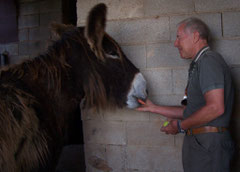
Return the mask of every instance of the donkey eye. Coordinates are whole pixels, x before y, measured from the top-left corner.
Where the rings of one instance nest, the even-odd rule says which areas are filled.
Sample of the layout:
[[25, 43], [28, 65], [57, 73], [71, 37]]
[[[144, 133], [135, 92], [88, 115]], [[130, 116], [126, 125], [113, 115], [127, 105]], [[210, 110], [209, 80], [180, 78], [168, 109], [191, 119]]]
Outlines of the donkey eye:
[[112, 51], [112, 52], [105, 53], [106, 57], [116, 59], [120, 58], [119, 57], [119, 55], [115, 52]]
[[114, 51], [109, 51], [111, 52], [107, 52], [107, 54], [112, 55], [118, 55], [118, 53]]

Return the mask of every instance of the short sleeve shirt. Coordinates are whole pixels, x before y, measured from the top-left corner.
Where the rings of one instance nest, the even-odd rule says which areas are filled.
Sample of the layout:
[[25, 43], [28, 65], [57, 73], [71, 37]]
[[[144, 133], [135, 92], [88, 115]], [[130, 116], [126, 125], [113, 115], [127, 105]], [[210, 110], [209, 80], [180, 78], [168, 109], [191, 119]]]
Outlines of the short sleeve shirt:
[[231, 73], [229, 68], [224, 60], [221, 55], [215, 52], [210, 50], [206, 50], [199, 58], [196, 62], [192, 61], [192, 69], [189, 69], [188, 88], [187, 87], [188, 103], [183, 113], [184, 119], [190, 116], [206, 104], [204, 97], [204, 94], [208, 91], [221, 88], [224, 89], [224, 95], [225, 111], [223, 115], [212, 121], [204, 125], [214, 126], [218, 126], [227, 127], [229, 123], [231, 114], [232, 113], [233, 97], [234, 93], [233, 92], [233, 87], [231, 77]]

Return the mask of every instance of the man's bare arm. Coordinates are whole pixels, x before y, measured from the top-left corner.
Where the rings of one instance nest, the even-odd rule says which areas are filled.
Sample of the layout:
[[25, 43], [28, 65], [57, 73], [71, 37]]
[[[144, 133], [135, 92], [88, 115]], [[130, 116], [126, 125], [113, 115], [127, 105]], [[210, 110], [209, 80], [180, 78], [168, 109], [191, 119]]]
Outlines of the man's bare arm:
[[164, 116], [168, 118], [175, 119], [182, 119], [183, 117], [183, 113], [184, 107], [182, 106], [162, 106], [154, 104], [148, 99], [147, 99], [145, 103], [142, 103], [140, 100], [139, 102], [143, 105], [138, 108], [135, 110], [141, 111], [145, 111], [159, 114]]
[[206, 92], [204, 95], [206, 101], [206, 105], [201, 108], [188, 118], [182, 121], [181, 126], [183, 129], [187, 129], [197, 127], [201, 125], [205, 124], [215, 119], [224, 113], [224, 89], [216, 89]]

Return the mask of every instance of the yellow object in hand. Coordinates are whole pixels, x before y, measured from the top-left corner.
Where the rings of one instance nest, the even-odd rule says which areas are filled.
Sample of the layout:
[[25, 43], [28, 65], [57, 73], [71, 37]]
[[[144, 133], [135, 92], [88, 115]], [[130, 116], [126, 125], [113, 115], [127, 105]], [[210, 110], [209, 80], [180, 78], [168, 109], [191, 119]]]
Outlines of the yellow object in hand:
[[169, 123], [169, 121], [165, 121], [163, 124], [163, 127], [166, 127]]

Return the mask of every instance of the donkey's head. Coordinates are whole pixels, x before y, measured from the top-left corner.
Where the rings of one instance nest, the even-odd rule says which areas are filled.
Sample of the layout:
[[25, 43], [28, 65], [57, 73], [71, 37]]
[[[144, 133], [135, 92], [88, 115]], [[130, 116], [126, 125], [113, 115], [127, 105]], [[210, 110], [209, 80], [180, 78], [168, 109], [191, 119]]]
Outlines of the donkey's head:
[[105, 4], [98, 4], [90, 11], [85, 28], [82, 27], [78, 28], [71, 26], [54, 25], [55, 30], [62, 40], [63, 39], [69, 36], [72, 42], [69, 42], [69, 52], [66, 61], [70, 65], [77, 88], [82, 88], [84, 92], [85, 102], [88, 107], [107, 108], [105, 107], [112, 106], [134, 108], [138, 106], [137, 98], [146, 99], [147, 95], [146, 88], [146, 82], [143, 76], [135, 66], [130, 62], [122, 51], [119, 45], [105, 32], [106, 18], [106, 8]]

